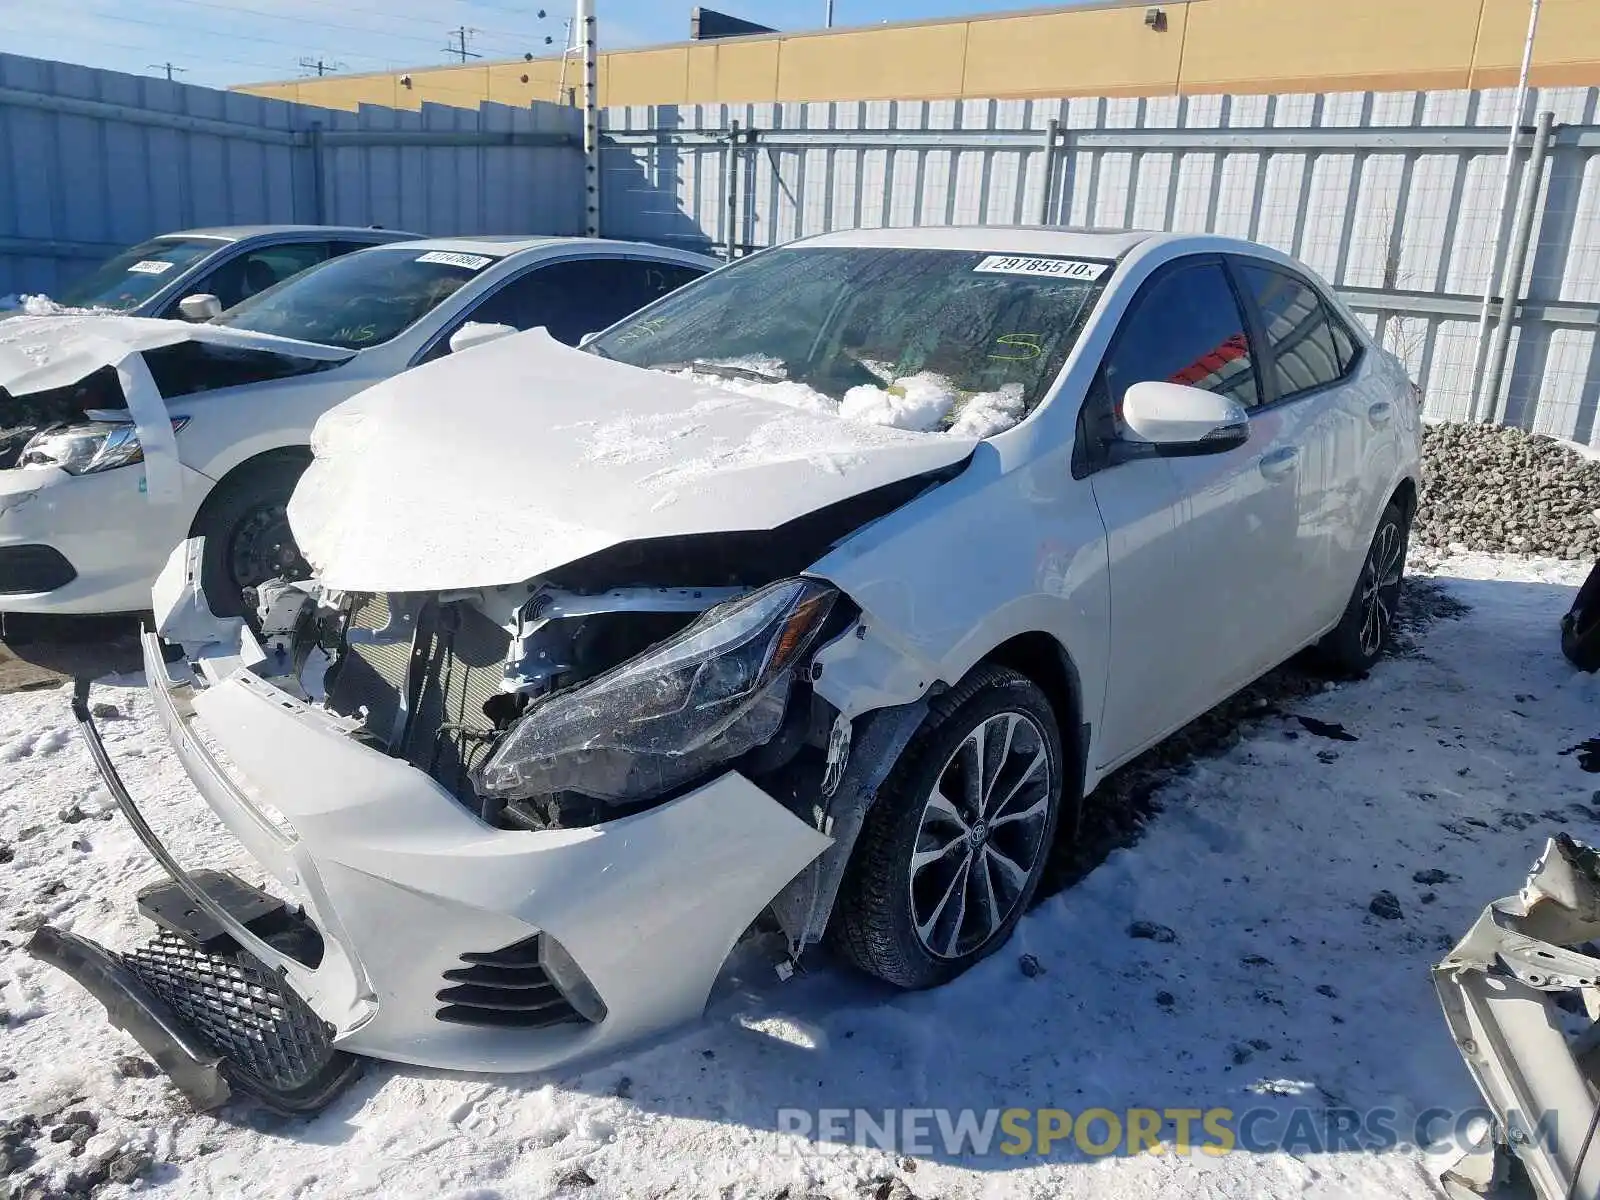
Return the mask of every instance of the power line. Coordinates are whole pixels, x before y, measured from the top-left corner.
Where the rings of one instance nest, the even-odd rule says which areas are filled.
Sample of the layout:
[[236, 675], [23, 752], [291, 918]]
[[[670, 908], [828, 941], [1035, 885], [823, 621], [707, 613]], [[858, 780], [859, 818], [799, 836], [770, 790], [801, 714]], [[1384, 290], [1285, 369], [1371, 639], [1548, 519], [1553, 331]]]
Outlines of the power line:
[[[436, 29], [436, 20], [393, 13], [382, 7], [349, 3], [344, 0], [297, 0], [301, 5], [336, 8], [344, 13], [370, 13], [384, 18], [386, 23], [401, 22]], [[478, 33], [489, 35], [494, 40], [508, 39], [519, 41], [527, 36], [527, 31], [477, 26]], [[541, 8], [533, 14], [533, 18], [541, 20], [546, 17], [546, 11]], [[432, 42], [434, 37], [422, 38], [407, 34], [407, 38]], [[370, 28], [363, 28], [356, 30], [369, 35], [374, 31]], [[177, 0], [186, 3], [198, 3], [202, 0]], [[494, 9], [509, 15], [514, 15], [505, 9]], [[299, 21], [296, 17], [284, 17], [283, 19]], [[483, 7], [481, 0], [475, 0], [478, 6]], [[400, 36], [387, 33], [383, 36]], [[208, 3], [209, 8], [218, 6]], [[228, 11], [236, 11], [229, 6]]]
[[[236, 15], [246, 13], [257, 17], [286, 21], [303, 27], [310, 23], [303, 18], [279, 12], [239, 5], [229, 5], [216, 3], [211, 0], [166, 0], [167, 3], [177, 3]], [[345, 24], [319, 18], [314, 22], [317, 27], [357, 33], [370, 37], [374, 32], [372, 28]], [[382, 35], [385, 39], [435, 43], [435, 37], [418, 34], [384, 31]], [[484, 30], [473, 30], [478, 34]]]
[[[31, 35], [52, 41], [76, 43], [84, 42], [115, 49], [145, 53], [161, 47], [128, 43], [80, 33], [56, 33], [0, 27], [0, 32], [24, 37]], [[250, 60], [211, 53], [207, 53], [207, 60], [280, 71], [286, 68], [282, 62], [264, 62], [260, 60]]]
[[[304, 46], [304, 40], [293, 42], [247, 34], [225, 32], [212, 29], [194, 30], [207, 36], [227, 40], [245, 41], [276, 46], [281, 46], [297, 50]], [[170, 23], [156, 22], [95, 10], [94, 15], [99, 19], [169, 31], [173, 28]], [[374, 61], [388, 62], [387, 56], [350, 52], [352, 56]]]

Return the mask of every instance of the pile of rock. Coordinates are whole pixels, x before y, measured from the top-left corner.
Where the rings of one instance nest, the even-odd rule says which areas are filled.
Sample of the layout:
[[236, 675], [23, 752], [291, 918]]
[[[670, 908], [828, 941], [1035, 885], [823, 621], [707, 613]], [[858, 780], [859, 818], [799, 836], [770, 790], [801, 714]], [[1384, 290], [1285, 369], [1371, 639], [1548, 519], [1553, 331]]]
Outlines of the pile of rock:
[[1444, 549], [1464, 547], [1469, 550], [1510, 552], [1578, 560], [1600, 559], [1600, 461], [1591, 460], [1557, 440], [1517, 429], [1451, 422], [1426, 428], [1424, 447], [1425, 484], [1412, 534], [1413, 543]]

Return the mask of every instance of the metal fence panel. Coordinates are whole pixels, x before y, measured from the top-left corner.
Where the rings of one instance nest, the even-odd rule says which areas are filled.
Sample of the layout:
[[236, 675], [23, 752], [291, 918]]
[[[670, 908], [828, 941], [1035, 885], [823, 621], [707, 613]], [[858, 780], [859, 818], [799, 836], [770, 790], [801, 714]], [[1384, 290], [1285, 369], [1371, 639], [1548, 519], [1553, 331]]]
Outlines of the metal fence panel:
[[[1515, 93], [1503, 90], [1475, 91], [1029, 100], [656, 106], [611, 110], [603, 159], [606, 232], [741, 252], [832, 229], [950, 223], [1091, 225], [1216, 232], [1258, 240], [1298, 256], [1342, 291], [1384, 343], [1402, 357], [1425, 387], [1432, 415], [1467, 418], [1476, 384], [1477, 318], [1486, 281], [1502, 269], [1494, 248], [1510, 238], [1511, 215], [1498, 211], [1505, 140]], [[1540, 112], [1553, 112], [1559, 128], [1541, 178], [1503, 393], [1507, 421], [1586, 442], [1600, 442], [1600, 88], [1535, 89], [1518, 119], [1530, 128]], [[731, 215], [725, 188], [731, 176], [738, 193]], [[732, 149], [725, 134], [737, 120], [741, 139]], [[1050, 122], [1060, 123], [1059, 143], [1049, 141]]]
[[107, 256], [154, 234], [199, 226], [268, 223], [378, 224], [425, 233], [579, 233], [582, 227], [581, 117], [571, 108], [544, 103], [523, 110], [487, 103], [478, 111], [426, 104], [420, 114], [368, 106], [351, 113], [0, 53], [0, 294], [53, 292]]

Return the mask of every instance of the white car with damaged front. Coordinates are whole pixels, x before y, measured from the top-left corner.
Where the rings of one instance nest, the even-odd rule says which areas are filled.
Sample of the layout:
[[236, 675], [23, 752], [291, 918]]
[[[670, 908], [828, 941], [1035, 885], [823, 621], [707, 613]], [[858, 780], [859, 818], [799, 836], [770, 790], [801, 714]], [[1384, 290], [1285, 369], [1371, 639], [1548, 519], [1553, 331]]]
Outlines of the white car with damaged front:
[[[140, 822], [79, 694], [78, 713], [108, 783], [174, 881], [141, 901], [164, 932], [121, 958], [46, 926], [29, 947], [91, 988], [203, 1105], [241, 1088], [288, 1109], [321, 1104], [365, 1056], [468, 1070], [526, 1070], [608, 1050], [695, 1016], [736, 941], [767, 914], [795, 957], [826, 937], [859, 967], [906, 988], [948, 981], [1003, 943], [1025, 911], [1053, 846], [1073, 836], [1080, 797], [1108, 772], [1276, 663], [1312, 644], [1340, 671], [1366, 670], [1383, 652], [1418, 488], [1420, 413], [1405, 371], [1304, 268], [1268, 248], [1205, 236], [985, 228], [840, 232], [764, 252], [693, 283], [573, 351], [533, 332], [412, 372], [363, 393], [324, 418], [289, 514], [314, 579], [264, 588], [258, 633], [209, 615], [192, 542], [167, 565], [154, 606], [164, 634], [185, 644], [195, 675], [171, 674], [156, 636], [145, 639], [151, 694], [197, 789], [294, 903], [184, 868]], [[274, 1035], [297, 1054], [268, 1064], [214, 984], [241, 977], [275, 995]]]
[[241, 612], [243, 590], [275, 576], [304, 572], [283, 510], [309, 455], [311, 428], [323, 413], [371, 384], [451, 352], [540, 324], [570, 344], [719, 264], [703, 256], [671, 248], [601, 239], [485, 237], [395, 242], [332, 258], [266, 288], [203, 324], [96, 313], [15, 317], [0, 323], [0, 613], [71, 614], [146, 609], [152, 582], [175, 544], [193, 535], [207, 538], [206, 585], [217, 612]]

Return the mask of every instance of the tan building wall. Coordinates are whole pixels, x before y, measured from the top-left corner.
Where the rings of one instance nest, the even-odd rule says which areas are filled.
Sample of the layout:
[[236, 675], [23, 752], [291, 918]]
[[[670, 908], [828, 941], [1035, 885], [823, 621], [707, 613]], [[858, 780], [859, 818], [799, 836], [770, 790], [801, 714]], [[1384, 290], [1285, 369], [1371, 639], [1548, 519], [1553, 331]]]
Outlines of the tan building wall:
[[[1525, 37], [1529, 0], [1189, 0], [1160, 4], [1165, 28], [1146, 26], [1147, 0], [971, 18], [712, 41], [607, 53], [599, 61], [601, 105], [832, 100], [981, 98], [1436, 89], [1503, 86], [1514, 83]], [[555, 58], [243, 85], [239, 91], [349, 110], [363, 103], [415, 109], [425, 101], [470, 107], [486, 99], [514, 105], [561, 99], [562, 63]], [[1600, 0], [1544, 0], [1532, 81], [1539, 86], [1600, 85]], [[575, 59], [565, 71], [568, 89], [581, 82]]]

